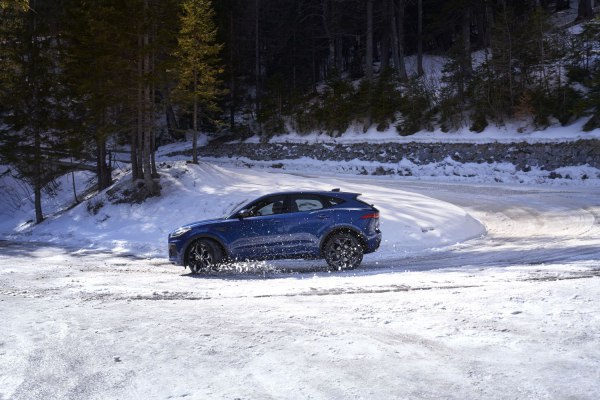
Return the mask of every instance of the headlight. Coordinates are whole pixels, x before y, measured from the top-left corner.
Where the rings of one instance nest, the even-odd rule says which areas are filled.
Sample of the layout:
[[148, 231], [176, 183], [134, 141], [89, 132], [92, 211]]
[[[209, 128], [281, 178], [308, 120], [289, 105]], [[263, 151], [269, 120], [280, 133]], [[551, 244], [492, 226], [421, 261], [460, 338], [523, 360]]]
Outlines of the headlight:
[[180, 236], [190, 231], [191, 229], [191, 227], [182, 227], [173, 232], [169, 235], [171, 238]]

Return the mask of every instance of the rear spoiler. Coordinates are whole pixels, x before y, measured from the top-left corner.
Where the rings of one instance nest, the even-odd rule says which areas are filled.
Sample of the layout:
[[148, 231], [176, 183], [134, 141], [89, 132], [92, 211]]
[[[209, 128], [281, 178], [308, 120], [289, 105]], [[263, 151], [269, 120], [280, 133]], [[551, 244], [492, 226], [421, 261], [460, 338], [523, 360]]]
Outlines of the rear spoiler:
[[341, 189], [339, 188], [334, 188], [330, 190], [332, 191], [330, 192], [345, 194], [349, 195], [353, 195], [355, 197], [362, 195], [359, 193], [345, 192], [341, 192]]

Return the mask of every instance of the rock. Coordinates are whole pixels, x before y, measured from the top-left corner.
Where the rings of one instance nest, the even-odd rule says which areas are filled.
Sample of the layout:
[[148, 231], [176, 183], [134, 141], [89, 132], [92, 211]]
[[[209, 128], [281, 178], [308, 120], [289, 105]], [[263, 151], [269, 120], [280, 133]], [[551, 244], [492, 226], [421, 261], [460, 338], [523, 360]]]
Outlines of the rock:
[[567, 143], [554, 143], [530, 144], [525, 142], [515, 143], [490, 143], [484, 144], [462, 143], [391, 143], [381, 144], [359, 143], [334, 145], [325, 143], [307, 144], [272, 143], [255, 143], [210, 145], [200, 149], [200, 155], [214, 157], [243, 157], [257, 161], [267, 161], [275, 159], [296, 159], [307, 157], [319, 160], [344, 161], [359, 160], [386, 163], [398, 163], [403, 159], [407, 159], [418, 165], [440, 162], [448, 158], [464, 163], [480, 163], [508, 162], [516, 165], [521, 170], [528, 172], [532, 165], [550, 171], [561, 167], [583, 165], [587, 164], [600, 169], [600, 140], [591, 139]]

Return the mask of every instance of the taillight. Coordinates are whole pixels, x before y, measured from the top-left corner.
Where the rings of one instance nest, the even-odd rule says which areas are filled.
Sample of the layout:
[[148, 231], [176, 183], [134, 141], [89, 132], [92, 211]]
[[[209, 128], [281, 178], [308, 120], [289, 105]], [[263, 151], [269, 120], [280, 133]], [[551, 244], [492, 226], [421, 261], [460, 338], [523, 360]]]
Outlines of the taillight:
[[360, 217], [360, 219], [377, 219], [379, 218], [379, 214], [377, 211], [376, 213], [372, 213], [366, 214]]

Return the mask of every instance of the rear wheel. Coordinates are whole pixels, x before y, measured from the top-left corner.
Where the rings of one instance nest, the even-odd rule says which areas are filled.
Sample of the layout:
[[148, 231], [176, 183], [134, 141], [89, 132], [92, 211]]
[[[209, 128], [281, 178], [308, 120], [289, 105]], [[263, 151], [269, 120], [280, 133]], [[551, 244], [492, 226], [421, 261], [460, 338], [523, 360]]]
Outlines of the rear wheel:
[[221, 263], [223, 256], [219, 245], [208, 239], [198, 239], [191, 244], [187, 252], [186, 261], [186, 265], [189, 267], [192, 274], [196, 274], [202, 271], [209, 270], [216, 267]]
[[324, 257], [331, 269], [337, 270], [348, 269], [352, 269], [358, 267], [362, 261], [364, 250], [357, 237], [350, 233], [343, 232], [332, 235], [327, 241], [324, 247]]

